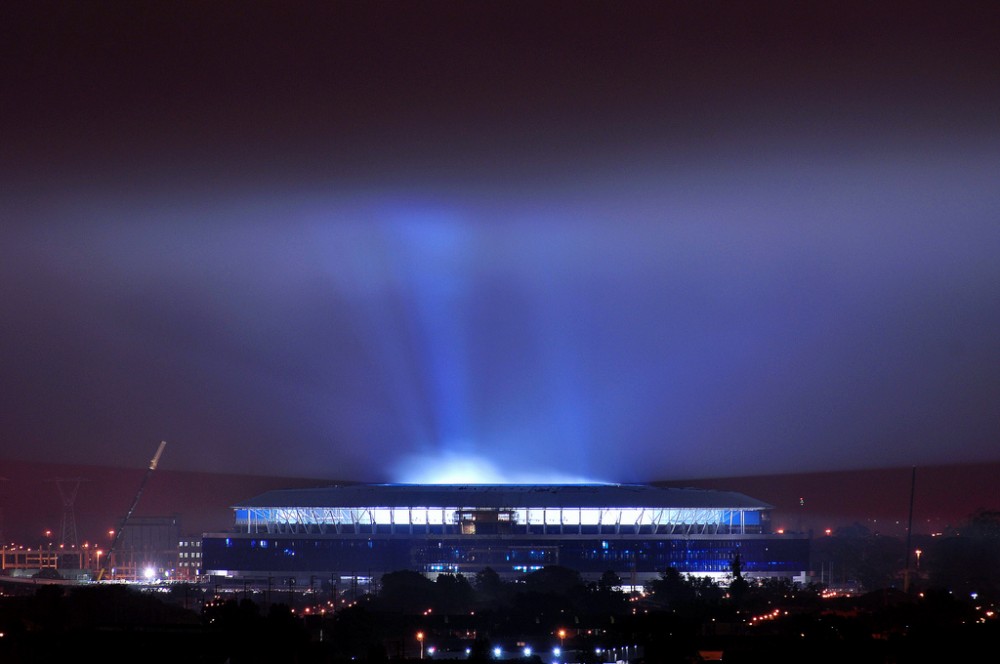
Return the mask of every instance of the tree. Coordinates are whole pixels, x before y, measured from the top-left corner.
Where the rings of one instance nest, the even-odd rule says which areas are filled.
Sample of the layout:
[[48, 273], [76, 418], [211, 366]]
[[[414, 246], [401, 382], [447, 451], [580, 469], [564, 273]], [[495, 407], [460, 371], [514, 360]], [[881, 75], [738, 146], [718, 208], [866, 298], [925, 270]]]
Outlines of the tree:
[[436, 579], [435, 586], [437, 598], [435, 608], [446, 613], [456, 613], [468, 611], [474, 600], [474, 590], [466, 577], [460, 574], [456, 575], [450, 574], [440, 574]]
[[362, 605], [345, 608], [337, 612], [334, 618], [331, 639], [336, 652], [341, 655], [352, 659], [356, 657], [367, 657], [369, 661], [384, 661], [387, 657], [383, 642], [382, 627], [378, 618]]
[[594, 608], [603, 613], [615, 614], [624, 612], [628, 604], [626, 594], [619, 589], [623, 580], [614, 572], [609, 570], [604, 572], [595, 586], [593, 594], [596, 601]]
[[379, 603], [393, 609], [405, 612], [416, 612], [425, 610], [433, 604], [435, 599], [435, 584], [422, 574], [411, 570], [401, 570], [384, 574], [381, 579], [381, 586], [378, 596]]
[[654, 600], [667, 608], [675, 608], [693, 603], [696, 598], [695, 590], [687, 579], [674, 567], [668, 567], [660, 574], [660, 578], [649, 583], [648, 589]]
[[741, 604], [746, 598], [750, 588], [749, 584], [744, 578], [742, 574], [742, 562], [740, 554], [736, 552], [731, 562], [732, 581], [730, 582], [729, 589], [730, 596], [737, 605]]
[[584, 585], [579, 572], [565, 567], [552, 565], [544, 567], [529, 574], [525, 577], [525, 583], [529, 592], [553, 595], [567, 595]]
[[507, 598], [506, 585], [502, 580], [497, 572], [490, 567], [486, 567], [481, 571], [476, 573], [474, 580], [474, 586], [480, 603], [485, 606], [495, 606], [505, 602]]
[[621, 577], [612, 570], [607, 570], [602, 575], [598, 582], [598, 591], [604, 593], [609, 593], [621, 585], [622, 581]]

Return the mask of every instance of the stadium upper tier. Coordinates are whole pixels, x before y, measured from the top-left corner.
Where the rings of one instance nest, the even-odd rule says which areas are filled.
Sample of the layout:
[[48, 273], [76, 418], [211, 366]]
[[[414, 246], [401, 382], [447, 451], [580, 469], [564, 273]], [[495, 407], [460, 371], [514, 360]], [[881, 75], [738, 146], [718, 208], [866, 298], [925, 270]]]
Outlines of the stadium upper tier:
[[739, 493], [685, 488], [663, 488], [645, 485], [427, 485], [381, 484], [269, 491], [235, 506], [237, 528], [243, 532], [361, 534], [481, 534], [506, 532], [512, 534], [667, 534], [763, 532], [763, 513], [772, 506]]

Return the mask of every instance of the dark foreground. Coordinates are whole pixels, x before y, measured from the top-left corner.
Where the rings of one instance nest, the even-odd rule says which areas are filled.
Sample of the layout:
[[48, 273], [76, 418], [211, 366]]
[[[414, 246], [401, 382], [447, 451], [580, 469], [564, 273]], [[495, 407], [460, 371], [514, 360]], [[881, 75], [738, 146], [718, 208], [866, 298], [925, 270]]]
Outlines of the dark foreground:
[[704, 580], [689, 580], [667, 573], [642, 596], [628, 596], [616, 590], [612, 577], [587, 585], [573, 571], [547, 567], [519, 583], [506, 583], [485, 572], [472, 581], [444, 574], [435, 583], [413, 573], [399, 572], [384, 576], [377, 592], [353, 600], [319, 592], [272, 600], [251, 591], [226, 593], [197, 586], [175, 586], [155, 593], [124, 586], [17, 586], [0, 584], [0, 662], [12, 664], [73, 661], [237, 664], [264, 662], [318, 663], [411, 661], [423, 659], [544, 662], [698, 662], [721, 657], [723, 662], [960, 662], [990, 659], [1000, 641], [1000, 626], [990, 597], [960, 598], [947, 591], [930, 589], [906, 594], [890, 589], [849, 597], [831, 597], [819, 587], [800, 588], [783, 581], [721, 585]]

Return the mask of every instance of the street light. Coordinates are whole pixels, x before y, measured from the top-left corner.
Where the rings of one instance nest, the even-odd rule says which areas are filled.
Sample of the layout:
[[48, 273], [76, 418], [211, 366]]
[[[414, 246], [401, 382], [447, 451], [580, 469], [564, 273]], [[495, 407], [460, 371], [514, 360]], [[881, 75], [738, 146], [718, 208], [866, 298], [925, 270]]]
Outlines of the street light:
[[566, 630], [562, 628], [558, 630], [558, 636], [560, 639], [560, 647], [562, 648], [564, 645], [564, 640], [566, 636]]
[[52, 563], [51, 559], [52, 549], [52, 540], [51, 542], [52, 531], [46, 528], [44, 535], [47, 541], [45, 543], [43, 553], [43, 547], [39, 546], [40, 552], [40, 557], [41, 559], [40, 566], [43, 567]]
[[416, 632], [416, 637], [420, 645], [420, 659], [424, 659], [424, 642], [425, 634], [421, 631]]
[[920, 559], [922, 552], [923, 551], [919, 548], [915, 550], [916, 558], [916, 570], [919, 571], [920, 565]]

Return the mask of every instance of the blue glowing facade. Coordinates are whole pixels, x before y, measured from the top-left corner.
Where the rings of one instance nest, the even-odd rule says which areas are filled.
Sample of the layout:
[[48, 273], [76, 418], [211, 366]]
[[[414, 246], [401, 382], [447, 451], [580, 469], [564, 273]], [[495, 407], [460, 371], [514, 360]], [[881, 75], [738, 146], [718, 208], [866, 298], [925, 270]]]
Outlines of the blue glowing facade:
[[610, 570], [637, 582], [653, 578], [669, 566], [696, 575], [727, 574], [737, 552], [748, 576], [796, 576], [808, 569], [808, 542], [805, 538], [770, 533], [770, 506], [739, 493], [633, 485], [355, 485], [302, 490], [270, 491], [236, 506], [233, 532], [205, 535], [203, 549], [205, 569], [211, 574], [248, 579], [268, 577], [370, 577], [405, 568], [422, 572], [474, 574], [488, 566], [508, 577], [553, 565], [569, 567], [591, 576]]

